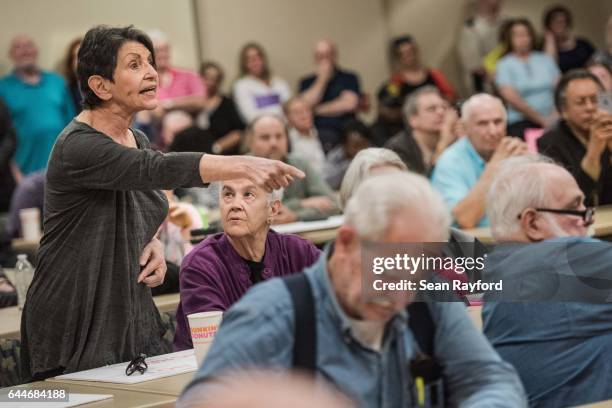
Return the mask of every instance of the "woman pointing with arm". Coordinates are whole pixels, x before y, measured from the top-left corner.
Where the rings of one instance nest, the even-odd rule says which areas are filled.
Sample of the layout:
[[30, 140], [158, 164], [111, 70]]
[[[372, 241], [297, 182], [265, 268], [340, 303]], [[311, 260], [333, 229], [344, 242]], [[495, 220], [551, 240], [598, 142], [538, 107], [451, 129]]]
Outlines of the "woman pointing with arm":
[[203, 155], [199, 153], [162, 153], [149, 149], [148, 139], [143, 133], [130, 128], [133, 117], [138, 111], [154, 109], [157, 105], [156, 93], [158, 80], [153, 47], [145, 33], [132, 27], [118, 28], [99, 26], [87, 31], [78, 55], [77, 75], [85, 109], [59, 134], [49, 161], [45, 188], [44, 232], [38, 255], [38, 266], [27, 297], [22, 319], [22, 370], [25, 379], [41, 379], [57, 375], [130, 360], [142, 353], [153, 355], [170, 351], [162, 339], [164, 330], [149, 289], [162, 283], [166, 269], [161, 245], [154, 235], [167, 214], [168, 204], [161, 189], [203, 186], [209, 182], [246, 177], [269, 191], [284, 187], [295, 177], [304, 177], [300, 171], [283, 163], [251, 157]]

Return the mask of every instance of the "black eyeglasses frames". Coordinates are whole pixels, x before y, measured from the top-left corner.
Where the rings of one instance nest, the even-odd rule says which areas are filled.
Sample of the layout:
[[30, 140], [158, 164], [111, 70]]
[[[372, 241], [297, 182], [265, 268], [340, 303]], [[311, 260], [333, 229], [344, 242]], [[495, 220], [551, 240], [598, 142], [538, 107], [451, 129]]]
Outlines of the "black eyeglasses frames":
[[[588, 207], [584, 210], [557, 209], [545, 208], [533, 208], [537, 211], [542, 212], [546, 212], [558, 214], [572, 215], [581, 217], [583, 219], [585, 226], [589, 226], [593, 224], [594, 220], [594, 216], [596, 211], [596, 207]], [[520, 219], [521, 217], [520, 213], [517, 218]]]

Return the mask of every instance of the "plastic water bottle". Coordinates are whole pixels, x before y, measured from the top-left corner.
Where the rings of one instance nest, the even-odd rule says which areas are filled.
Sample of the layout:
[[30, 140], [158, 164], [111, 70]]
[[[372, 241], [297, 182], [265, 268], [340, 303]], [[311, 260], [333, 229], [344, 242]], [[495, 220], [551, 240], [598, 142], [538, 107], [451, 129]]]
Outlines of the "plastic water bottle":
[[27, 255], [23, 254], [19, 254], [17, 257], [17, 262], [15, 268], [15, 280], [18, 299], [18, 304], [19, 310], [22, 310], [25, 303], [27, 292], [34, 275], [34, 269], [27, 259]]

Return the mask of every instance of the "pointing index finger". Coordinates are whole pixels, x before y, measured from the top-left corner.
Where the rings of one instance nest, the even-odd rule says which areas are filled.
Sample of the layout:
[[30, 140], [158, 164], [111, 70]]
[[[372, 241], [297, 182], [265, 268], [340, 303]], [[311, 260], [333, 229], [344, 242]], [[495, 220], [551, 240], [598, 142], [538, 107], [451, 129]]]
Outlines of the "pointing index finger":
[[283, 163], [284, 165], [283, 169], [288, 175], [297, 177], [301, 179], [305, 178], [305, 173], [297, 168], [293, 166], [286, 164]]

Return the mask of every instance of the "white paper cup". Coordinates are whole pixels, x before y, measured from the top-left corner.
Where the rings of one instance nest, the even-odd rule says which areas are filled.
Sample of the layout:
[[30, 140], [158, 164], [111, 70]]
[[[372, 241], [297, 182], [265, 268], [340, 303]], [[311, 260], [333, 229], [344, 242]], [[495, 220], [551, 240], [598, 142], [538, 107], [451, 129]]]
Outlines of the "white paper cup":
[[209, 312], [206, 312], [191, 314], [187, 316], [189, 324], [191, 336], [197, 361], [199, 366], [201, 365], [214, 339], [216, 333], [221, 322], [223, 313], [222, 311], [213, 311]]
[[21, 209], [19, 212], [19, 218], [20, 216], [22, 234], [23, 238], [28, 241], [38, 241], [41, 235], [40, 224], [40, 210], [37, 208], [28, 208], [26, 209]]

